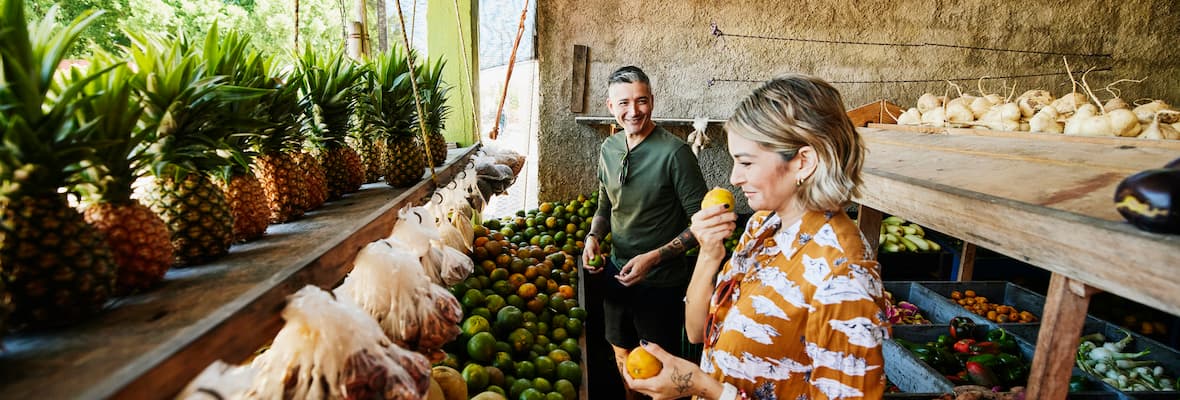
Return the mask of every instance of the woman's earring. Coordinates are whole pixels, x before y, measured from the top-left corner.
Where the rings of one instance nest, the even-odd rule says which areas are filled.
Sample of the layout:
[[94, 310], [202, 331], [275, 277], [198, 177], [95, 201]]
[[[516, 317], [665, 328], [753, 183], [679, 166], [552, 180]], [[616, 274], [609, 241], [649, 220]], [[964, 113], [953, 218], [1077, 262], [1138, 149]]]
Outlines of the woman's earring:
[[798, 178], [796, 182], [796, 186], [802, 186], [803, 182], [803, 180], [802, 178]]

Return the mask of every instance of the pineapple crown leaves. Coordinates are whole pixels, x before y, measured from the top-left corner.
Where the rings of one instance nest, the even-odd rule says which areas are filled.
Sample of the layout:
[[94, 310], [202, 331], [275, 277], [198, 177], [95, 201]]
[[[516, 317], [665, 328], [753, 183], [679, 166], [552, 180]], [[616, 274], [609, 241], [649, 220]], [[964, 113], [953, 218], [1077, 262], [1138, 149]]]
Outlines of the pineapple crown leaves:
[[262, 98], [259, 110], [262, 119], [266, 122], [267, 126], [260, 131], [256, 150], [262, 154], [276, 154], [281, 152], [296, 151], [300, 149], [303, 140], [300, 130], [303, 116], [299, 94], [299, 83], [301, 79], [295, 72], [287, 72], [277, 58], [271, 58], [267, 63], [267, 69], [270, 80], [272, 91]]
[[351, 116], [355, 108], [357, 84], [361, 82], [364, 70], [360, 65], [347, 57], [341, 49], [333, 52], [326, 57], [321, 57], [308, 45], [299, 61], [299, 68], [302, 79], [302, 89], [305, 97], [304, 112], [307, 116], [307, 127], [314, 137], [314, 141], [330, 148], [345, 145], [344, 139], [350, 130]]
[[82, 171], [81, 178], [86, 184], [77, 186], [72, 189], [93, 200], [101, 199], [113, 203], [125, 203], [130, 201], [133, 182], [147, 172], [150, 159], [143, 144], [152, 132], [137, 125], [143, 111], [138, 94], [129, 83], [134, 72], [124, 63], [118, 61], [109, 53], [97, 51], [92, 58], [88, 71], [76, 68], [70, 70], [67, 74], [60, 75], [56, 86], [63, 87], [109, 68], [108, 73], [99, 79], [91, 80], [82, 90], [92, 100], [78, 104], [78, 115], [83, 120], [95, 120], [93, 138], [108, 145], [96, 149], [93, 166]]
[[221, 172], [222, 178], [227, 180], [233, 176], [248, 173], [251, 162], [257, 155], [254, 149], [261, 137], [260, 132], [268, 127], [268, 123], [261, 107], [264, 97], [272, 91], [267, 69], [267, 59], [251, 46], [251, 37], [233, 30], [221, 35], [216, 20], [207, 35], [202, 50], [202, 58], [208, 71], [213, 74], [226, 77], [226, 83], [236, 87], [254, 89], [260, 91], [257, 96], [243, 98], [227, 103], [220, 115], [221, 122], [230, 132], [226, 138], [227, 148], [234, 162], [223, 168]]
[[240, 130], [226, 115], [231, 104], [252, 99], [264, 95], [267, 90], [230, 85], [228, 76], [211, 74], [201, 55], [183, 35], [168, 38], [131, 32], [127, 35], [132, 38], [131, 55], [139, 69], [131, 82], [143, 95], [144, 114], [141, 120], [146, 126], [153, 127], [148, 151], [153, 155], [151, 172], [161, 177], [168, 171], [180, 180], [188, 172], [211, 171], [236, 162], [240, 164], [242, 158], [230, 142], [230, 138]]
[[404, 136], [412, 134], [411, 126], [414, 122], [415, 109], [412, 86], [410, 82], [408, 55], [400, 46], [394, 46], [390, 51], [377, 55], [369, 64], [372, 84], [365, 96], [361, 96], [361, 110], [362, 120], [374, 133], [374, 137], [387, 139], [394, 136]]
[[53, 79], [59, 64], [84, 29], [95, 21], [102, 12], [86, 11], [60, 29], [56, 24], [57, 7], [52, 7], [42, 20], [26, 25], [23, 0], [0, 0], [4, 3], [0, 10], [0, 100], [6, 105], [0, 109], [0, 157], [0, 195], [7, 198], [16, 195], [43, 195], [57, 192], [58, 187], [71, 185], [79, 179], [78, 174], [100, 144], [90, 137], [95, 122], [75, 119], [77, 106], [91, 100], [83, 92], [82, 88], [109, 70], [104, 69], [55, 89]]
[[[428, 133], [438, 133], [444, 128], [445, 120], [450, 115], [451, 107], [447, 104], [450, 88], [442, 79], [442, 70], [446, 62], [441, 58], [432, 63], [426, 63], [419, 66], [416, 75], [425, 118], [424, 122]], [[417, 119], [413, 128], [418, 128]]]

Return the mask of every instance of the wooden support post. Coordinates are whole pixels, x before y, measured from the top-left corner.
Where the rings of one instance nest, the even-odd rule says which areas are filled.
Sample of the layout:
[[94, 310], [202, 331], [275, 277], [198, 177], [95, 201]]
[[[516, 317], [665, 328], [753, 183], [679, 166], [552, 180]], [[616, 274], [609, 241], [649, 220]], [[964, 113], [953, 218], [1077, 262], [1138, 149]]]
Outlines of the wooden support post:
[[1028, 399], [1056, 400], [1066, 398], [1070, 379], [1075, 360], [1079, 339], [1086, 318], [1090, 297], [1098, 290], [1054, 272], [1051, 278], [1045, 304], [1035, 352], [1029, 378]]
[[869, 248], [874, 249], [873, 258], [877, 259], [877, 250], [879, 246], [880, 231], [883, 217], [883, 212], [861, 204], [858, 209], [858, 225], [868, 244]]
[[580, 113], [585, 111], [585, 95], [587, 87], [587, 78], [589, 61], [588, 47], [581, 45], [573, 45], [573, 52], [570, 111], [574, 113]]
[[976, 251], [976, 246], [970, 242], [964, 241], [959, 264], [956, 273], [956, 280], [961, 282], [973, 280], [973, 274]]

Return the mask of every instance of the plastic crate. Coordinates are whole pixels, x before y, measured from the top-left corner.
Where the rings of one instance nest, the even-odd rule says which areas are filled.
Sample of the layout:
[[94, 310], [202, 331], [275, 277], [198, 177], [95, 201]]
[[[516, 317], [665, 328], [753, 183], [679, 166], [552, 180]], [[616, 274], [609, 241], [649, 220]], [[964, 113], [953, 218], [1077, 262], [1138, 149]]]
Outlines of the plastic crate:
[[[989, 303], [1012, 306], [1019, 311], [1028, 311], [1035, 315], [1039, 320], [1042, 316], [1045, 300], [1044, 296], [1031, 291], [1018, 285], [1002, 281], [975, 281], [971, 282], [918, 282], [923, 286], [935, 293], [949, 304], [957, 308], [962, 316], [966, 316], [979, 323], [997, 324], [984, 316], [968, 311], [950, 298], [952, 292], [959, 291], [974, 290], [978, 296], [986, 297]], [[1036, 324], [1039, 322], [1027, 323], [1009, 323], [999, 324], [1003, 326]]]
[[[1165, 375], [1175, 379], [1180, 372], [1180, 352], [1142, 335], [1126, 330], [1134, 339], [1124, 351], [1132, 353], [1147, 349], [1151, 353], [1138, 360], [1153, 360], [1165, 368]], [[1091, 317], [1083, 326], [1083, 335], [1101, 332], [1110, 342], [1123, 338], [1122, 328], [1117, 325]], [[1128, 391], [1123, 393], [1133, 399], [1180, 399], [1180, 391], [1166, 391], [1156, 392]], [[1020, 339], [1035, 341], [1040, 329], [1040, 325], [1034, 326], [1013, 327], [1010, 331]], [[1119, 391], [1115, 387], [1102, 382], [1097, 378], [1092, 378], [1109, 391]], [[1075, 373], [1084, 373], [1079, 370], [1075, 367]]]
[[967, 314], [965, 310], [941, 297], [935, 292], [923, 286], [921, 282], [905, 281], [885, 281], [884, 286], [885, 290], [891, 293], [895, 302], [905, 301], [916, 305], [924, 316], [934, 324], [947, 324], [954, 317]]
[[[894, 341], [890, 340], [885, 355], [887, 361], [886, 372], [892, 382], [904, 391], [910, 392], [920, 390], [932, 393], [944, 393], [943, 390], [954, 390], [951, 382], [929, 366], [917, 359], [912, 353]], [[909, 325], [893, 327], [893, 337], [917, 343], [936, 341], [938, 336], [947, 333], [949, 329], [948, 325]], [[1087, 378], [1090, 391], [1070, 394], [1069, 399], [1126, 399], [1125, 395], [1074, 367], [1073, 375]], [[1033, 344], [1010, 330], [1014, 334], [1023, 360], [1031, 365], [1035, 349]], [[890, 374], [891, 370], [888, 363], [895, 362], [900, 365], [892, 369], [896, 374]], [[913, 377], [929, 379], [925, 382], [912, 382]], [[926, 375], [909, 372], [914, 370], [926, 372]], [[992, 328], [997, 326], [993, 324], [983, 324]], [[913, 362], [919, 365], [916, 367], [912, 366]]]

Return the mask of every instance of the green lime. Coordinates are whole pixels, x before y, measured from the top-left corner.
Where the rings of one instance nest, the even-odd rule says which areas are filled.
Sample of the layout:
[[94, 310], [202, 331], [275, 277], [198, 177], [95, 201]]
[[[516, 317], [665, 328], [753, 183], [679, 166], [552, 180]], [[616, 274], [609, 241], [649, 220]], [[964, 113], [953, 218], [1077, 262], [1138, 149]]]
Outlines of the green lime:
[[492, 287], [492, 291], [500, 296], [512, 297], [514, 290], [510, 282], [506, 280], [499, 280], [493, 282]]
[[543, 347], [546, 346], [551, 343], [551, 340], [545, 335], [542, 334], [535, 336], [535, 341], [534, 339], [535, 344]]
[[568, 316], [571, 318], [575, 318], [583, 320], [588, 316], [586, 310], [581, 307], [573, 307], [568, 310]]
[[[522, 309], [526, 307], [526, 302], [523, 298], [513, 292], [512, 294], [508, 295], [506, 300], [507, 304], [519, 308], [517, 309]], [[509, 282], [509, 290], [512, 290], [511, 285]]]
[[558, 379], [554, 384], [554, 391], [562, 396], [563, 400], [577, 400], [577, 388], [571, 381], [563, 379]]
[[468, 309], [471, 309], [482, 306], [486, 297], [481, 293], [480, 289], [473, 288], [466, 291], [462, 298], [460, 299], [463, 306]]
[[580, 358], [581, 354], [581, 350], [579, 345], [577, 339], [569, 338], [561, 342], [560, 348], [569, 354], [575, 359]]
[[521, 393], [518, 400], [545, 400], [543, 394], [539, 391], [534, 388], [528, 388]]
[[511, 399], [519, 399], [524, 391], [532, 388], [531, 383], [531, 379], [516, 379], [510, 387], [509, 394]]
[[490, 321], [492, 318], [492, 314], [490, 310], [485, 307], [476, 307], [470, 311], [470, 315], [475, 316], [480, 316]]
[[549, 335], [553, 341], [559, 343], [563, 341], [568, 338], [568, 334], [566, 328], [556, 328], [551, 331]]
[[515, 363], [508, 352], [499, 351], [495, 354], [491, 364], [503, 372], [509, 374], [513, 373], [515, 369]]
[[[515, 377], [518, 379], [533, 379], [536, 375], [536, 368], [534, 363], [529, 361], [520, 361], [515, 364]], [[531, 388], [531, 382], [530, 385]]]
[[548, 357], [559, 364], [565, 361], [571, 361], [571, 357], [570, 354], [563, 350], [559, 349], [554, 349], [556, 350], [552, 350], [548, 353]]
[[552, 327], [559, 328], [564, 328], [566, 325], [569, 318], [565, 315], [560, 314], [552, 316], [551, 323]]
[[486, 363], [492, 360], [492, 357], [495, 352], [495, 345], [496, 339], [490, 332], [479, 332], [470, 338], [467, 343], [467, 353], [473, 360]]
[[491, 326], [489, 322], [485, 317], [478, 315], [471, 315], [461, 323], [461, 332], [464, 338], [470, 338], [476, 334], [482, 332], [491, 332]]
[[564, 395], [561, 394], [557, 392], [550, 392], [545, 395], [545, 396], [544, 400], [563, 400], [565, 399]]
[[533, 388], [541, 392], [546, 393], [552, 391], [552, 386], [550, 382], [544, 378], [538, 377], [533, 379]]
[[573, 361], [567, 360], [559, 363], [557, 367], [557, 375], [558, 379], [568, 380], [572, 383], [577, 384], [581, 382], [582, 372], [580, 365]]
[[470, 289], [474, 289], [478, 290], [483, 288], [481, 283], [477, 276], [472, 276], [463, 281], [464, 285]]
[[497, 312], [496, 317], [495, 328], [498, 333], [511, 332], [518, 328], [520, 328], [523, 323], [524, 313], [517, 307], [509, 305], [502, 308]]
[[483, 390], [488, 384], [489, 377], [483, 367], [477, 364], [472, 363], [464, 367], [461, 373], [462, 378], [466, 381], [469, 393], [478, 393], [483, 391]]
[[514, 351], [519, 352], [524, 352], [529, 350], [534, 343], [534, 335], [525, 328], [518, 328], [508, 335], [508, 341], [512, 346]]
[[509, 343], [504, 341], [498, 340], [494, 346], [496, 352], [503, 352], [508, 353], [512, 352], [512, 347]]
[[[502, 308], [506, 305], [504, 298], [497, 294], [493, 294], [486, 297], [485, 300], [486, 308], [493, 314], [498, 312]], [[508, 282], [500, 281], [506, 283]]]
[[576, 337], [581, 335], [582, 329], [582, 320], [575, 318], [570, 318], [567, 322], [566, 329], [568, 334], [572, 337]]
[[540, 356], [533, 360], [536, 367], [537, 375], [541, 377], [552, 378], [556, 371], [556, 363], [547, 356]]

